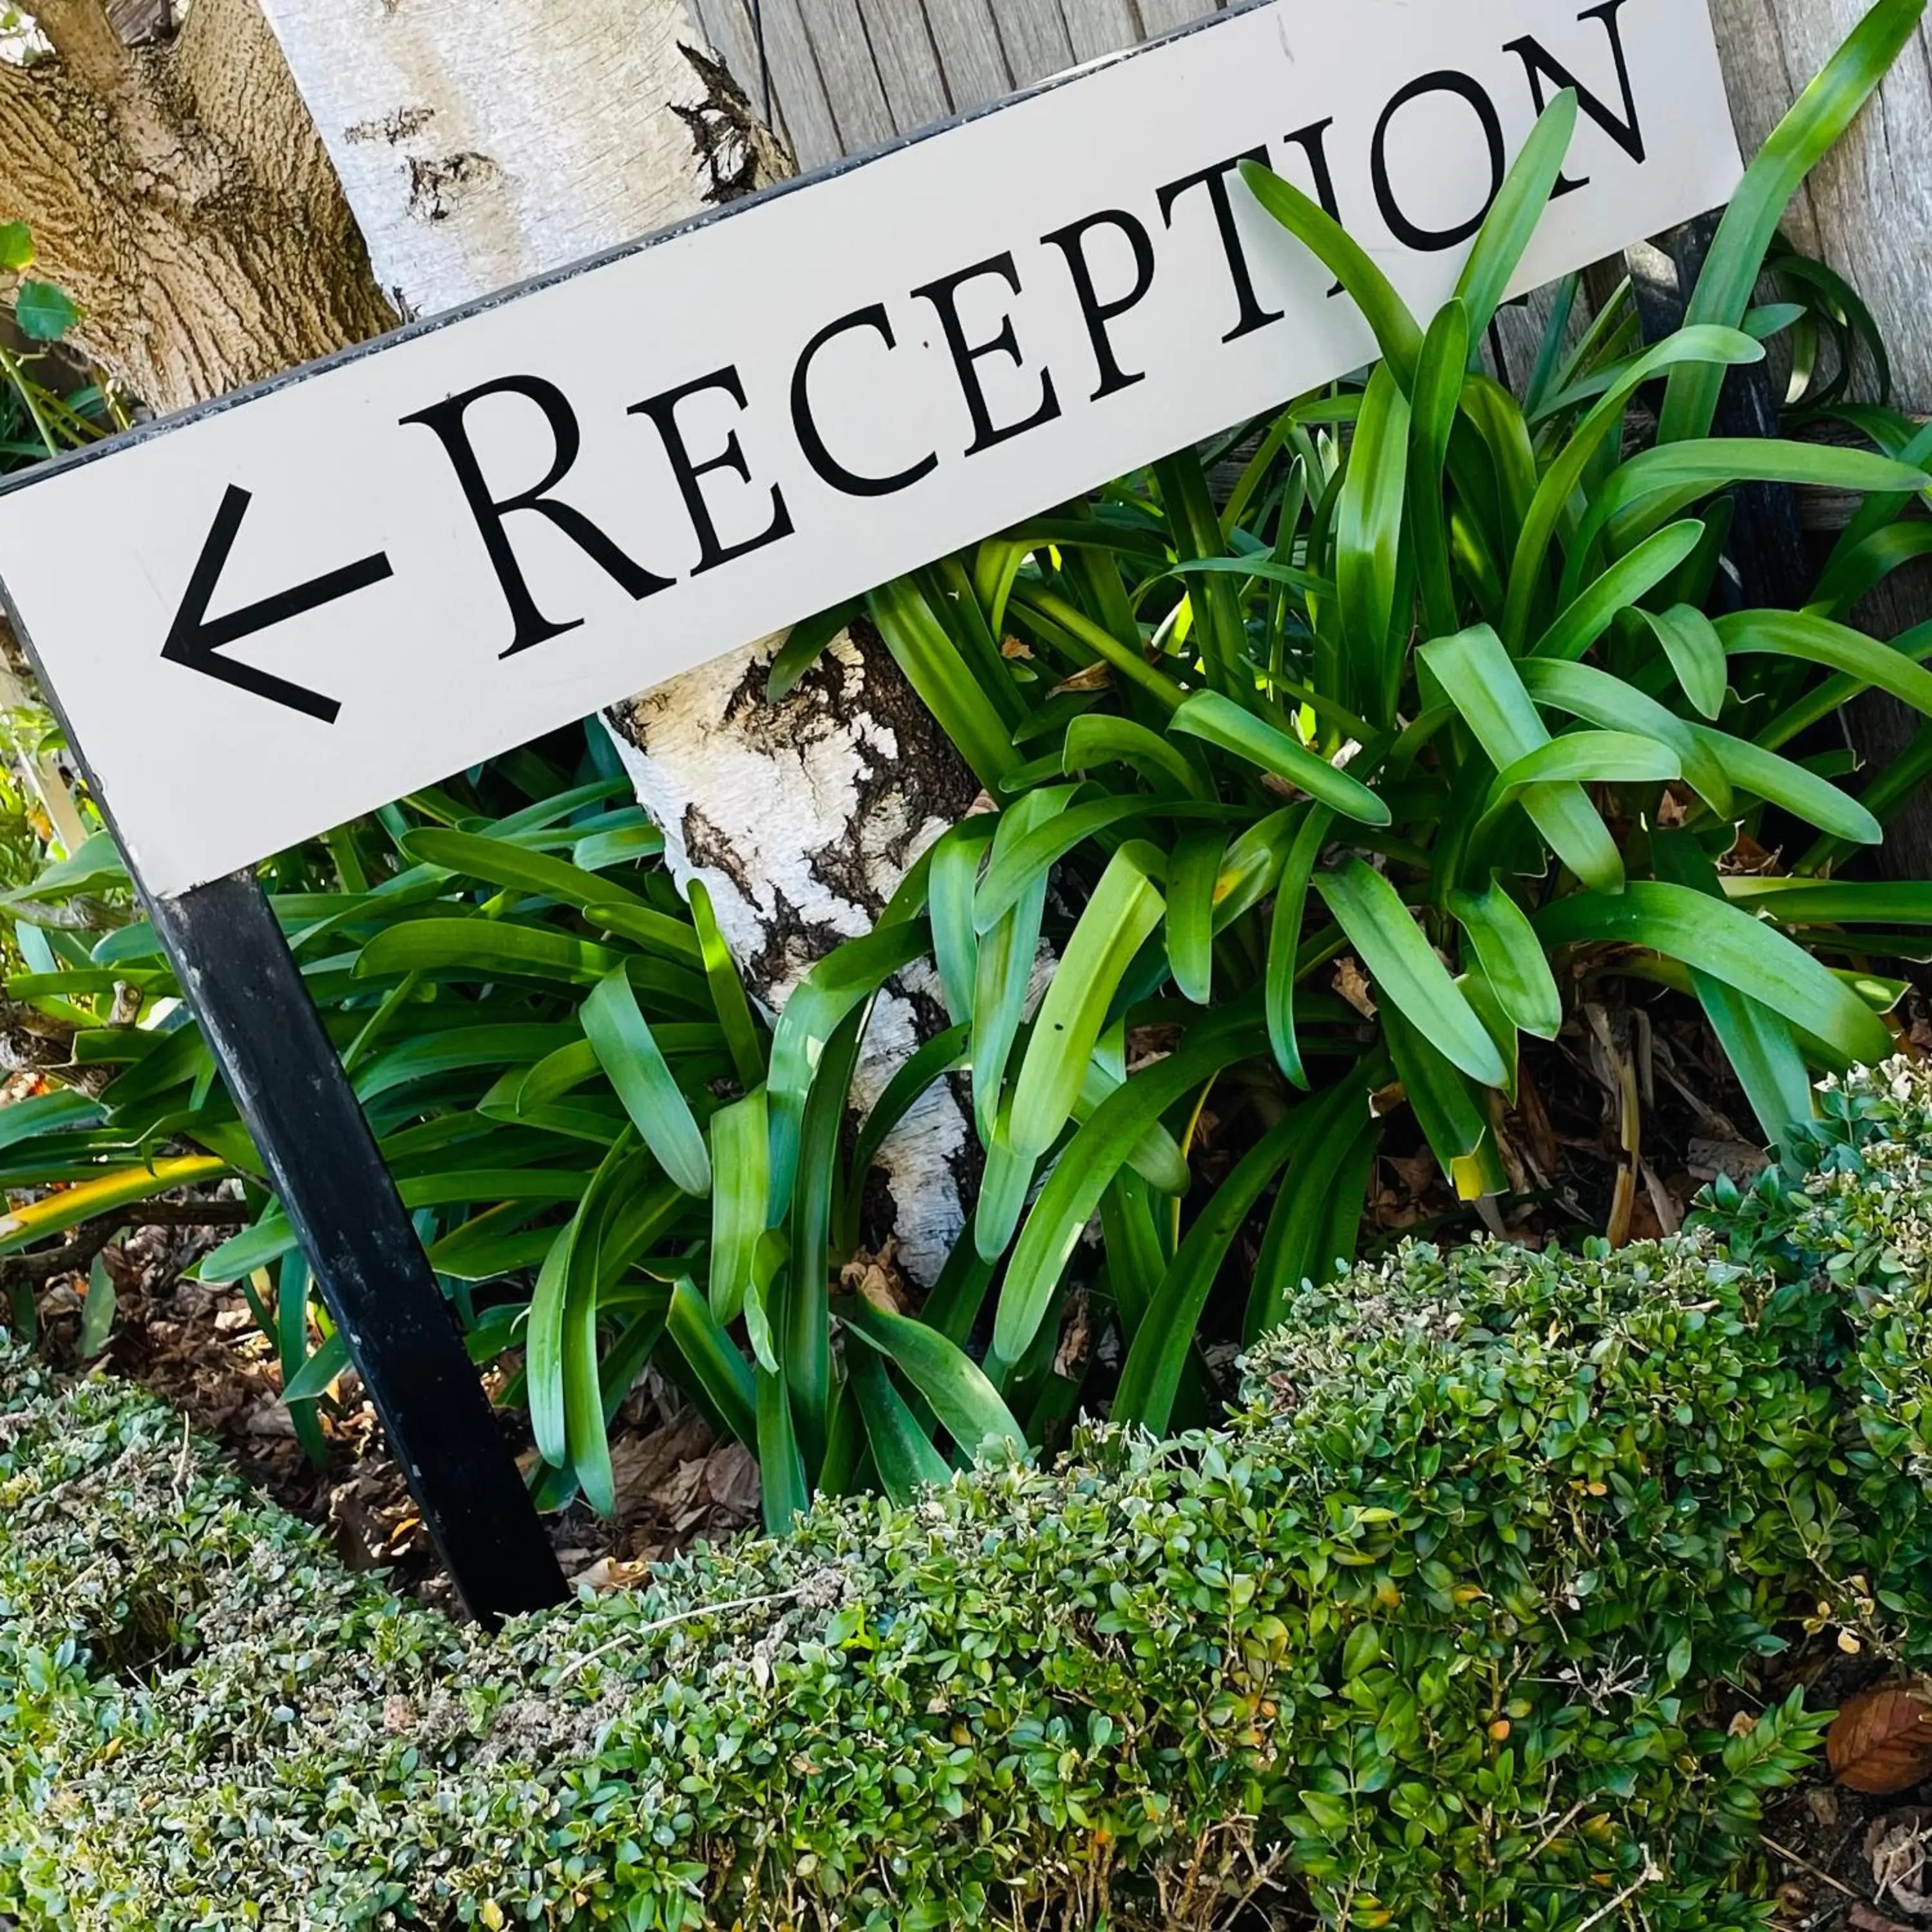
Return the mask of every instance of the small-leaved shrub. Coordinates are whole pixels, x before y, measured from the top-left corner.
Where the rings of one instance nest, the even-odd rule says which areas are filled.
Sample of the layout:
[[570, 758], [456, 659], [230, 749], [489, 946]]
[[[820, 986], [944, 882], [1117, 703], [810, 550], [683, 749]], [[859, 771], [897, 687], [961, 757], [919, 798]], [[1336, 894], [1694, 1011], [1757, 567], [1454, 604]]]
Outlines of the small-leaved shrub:
[[[821, 1502], [792, 1535], [681, 1559], [641, 1592], [586, 1601], [487, 1638], [343, 1574], [311, 1532], [246, 1497], [152, 1401], [96, 1380], [64, 1388], [17, 1353], [0, 1358], [0, 1908], [32, 1931], [203, 1926], [1210, 1924], [1256, 1924], [1576, 1932], [1587, 1922], [1689, 1932], [1769, 1924], [1756, 1836], [1763, 1797], [1801, 1774], [1821, 1731], [1781, 1659], [1821, 1598], [1879, 1647], [1923, 1651], [1922, 1548], [1896, 1534], [1898, 1498], [1924, 1478], [1924, 1360], [1888, 1336], [1907, 1293], [1880, 1242], [1859, 1251], [1855, 1203], [1841, 1222], [1789, 1216], [1726, 1250], [1722, 1231], [1582, 1258], [1483, 1244], [1446, 1256], [1425, 1246], [1291, 1298], [1288, 1324], [1250, 1359], [1245, 1406], [1225, 1430], [1161, 1445], [1123, 1430], [1088, 1435], [1064, 1467], [982, 1468], [897, 1504]], [[1852, 1091], [1858, 1120], [1932, 1131], [1932, 1087], [1894, 1068]], [[1852, 1263], [1820, 1272], [1795, 1246], [1843, 1226]], [[1900, 1171], [1862, 1132], [1864, 1172]]]
[[[1886, 770], [1846, 790], [1844, 748], [1811, 752], [1809, 736], [1865, 688], [1885, 688], [1932, 718], [1932, 630], [1884, 643], [1849, 627], [1859, 599], [1922, 546], [1904, 515], [1932, 490], [1932, 429], [1845, 400], [1856, 297], [1775, 245], [1778, 216], [1917, 29], [1926, 0], [1877, 0], [1753, 166], [1710, 248], [1682, 329], [1646, 346], [1628, 287], [1580, 332], [1578, 282], [1558, 290], [1541, 352], [1514, 388], [1486, 373], [1482, 349], [1565, 161], [1579, 100], [1554, 98], [1495, 197], [1449, 304], [1419, 317], [1319, 206], [1252, 165], [1245, 188], [1342, 282], [1378, 338], [1374, 367], [871, 593], [864, 614], [988, 796], [916, 860], [875, 927], [818, 963], [768, 1028], [749, 1004], [700, 884], [682, 898], [603, 740], [568, 773], [525, 751], [278, 860], [266, 872], [292, 946], [478, 1360], [521, 1354], [500, 1395], [528, 1408], [543, 1503], [616, 1502], [608, 1424], [648, 1365], [681, 1382], [718, 1428], [756, 1448], [767, 1522], [782, 1528], [815, 1496], [878, 1486], [898, 1501], [983, 1447], [1055, 1442], [1083, 1408], [1165, 1435], [1213, 1412], [1207, 1344], [1254, 1342], [1354, 1256], [1388, 1106], [1398, 1090], [1449, 1181], [1467, 1199], [1509, 1185], [1502, 1126], [1526, 1040], [1556, 1036], [1586, 984], [1663, 985], [1700, 1003], [1764, 1132], [1788, 1151], [1811, 1116], [1811, 1076], [1887, 1055], [1903, 982], [1871, 970], [1905, 928], [1932, 924], [1932, 887], [1844, 876], [1932, 768], [1932, 721]], [[5, 990], [70, 1043], [70, 1091], [40, 1095], [0, 1121], [0, 1186], [61, 1187], [7, 1217], [0, 1260], [184, 1182], [242, 1178], [262, 1214], [204, 1267], [248, 1286], [311, 1451], [323, 1446], [314, 1408], [347, 1360], [151, 932], [131, 920], [88, 946], [54, 916], [116, 880], [105, 834], [12, 899], [28, 964]], [[938, 1082], [965, 1080], [982, 1172], [970, 1219], [916, 1314], [838, 1290], [878, 1274], [874, 1160]], [[1826, 485], [1861, 501], [1802, 609], [1732, 608], [1731, 490], [1750, 481]], [[1871, 448], [1714, 434], [1723, 382], [1789, 334], [1798, 406], [1840, 416]], [[849, 1120], [876, 994], [911, 970], [946, 1021]], [[772, 690], [795, 686], [859, 607], [797, 626], [772, 663]], [[1722, 868], [1743, 841], [1795, 860]], [[1754, 302], [1763, 269], [1786, 301]]]
[[1790, 1165], [1768, 1170], [1747, 1194], [1720, 1182], [1711, 1198], [1734, 1256], [1780, 1275], [1818, 1328], [1820, 1355], [1834, 1368], [1844, 1409], [1855, 1421], [1844, 1444], [1856, 1511], [1870, 1538], [1859, 1566], [1870, 1574], [1870, 1616], [1890, 1630], [1888, 1643], [1921, 1669], [1932, 1661], [1932, 1073], [1901, 1060], [1821, 1088], [1820, 1113]]

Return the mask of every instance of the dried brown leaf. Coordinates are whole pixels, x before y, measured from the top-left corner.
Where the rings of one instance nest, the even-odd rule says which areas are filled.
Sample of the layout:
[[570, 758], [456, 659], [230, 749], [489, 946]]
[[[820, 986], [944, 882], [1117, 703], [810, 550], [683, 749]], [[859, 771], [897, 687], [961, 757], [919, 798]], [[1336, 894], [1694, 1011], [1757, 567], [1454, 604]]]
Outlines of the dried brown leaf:
[[1849, 1788], [1871, 1795], [1889, 1795], [1906, 1791], [1932, 1776], [1932, 1695], [1922, 1681], [1892, 1679], [1874, 1686], [1849, 1700], [1830, 1728], [1826, 1739], [1828, 1762], [1838, 1780]]

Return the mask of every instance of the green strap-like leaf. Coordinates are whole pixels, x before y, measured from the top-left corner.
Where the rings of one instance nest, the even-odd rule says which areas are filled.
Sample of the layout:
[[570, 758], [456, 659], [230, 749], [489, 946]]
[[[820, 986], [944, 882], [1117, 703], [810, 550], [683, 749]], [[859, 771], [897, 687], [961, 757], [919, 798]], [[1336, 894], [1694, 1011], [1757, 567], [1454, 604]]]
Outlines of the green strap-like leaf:
[[1052, 1146], [1073, 1112], [1082, 1081], [1119, 983], [1142, 945], [1159, 926], [1164, 909], [1162, 898], [1148, 875], [1148, 854], [1131, 844], [1116, 853], [1081, 916], [1041, 1006], [1016, 1085], [1012, 1107], [1010, 1142], [1016, 1153], [1037, 1160]]
[[788, 998], [774, 1034], [766, 1092], [772, 1141], [771, 1212], [776, 1221], [788, 1211], [797, 1165], [799, 1126], [819, 1056], [845, 1015], [875, 994], [892, 974], [929, 950], [929, 935], [923, 920], [880, 926], [869, 934], [842, 944], [811, 970]]
[[712, 1114], [710, 1124], [712, 1189], [708, 1299], [719, 1324], [728, 1324], [742, 1311], [758, 1244], [768, 1225], [770, 1142], [765, 1095], [762, 1087]]
[[740, 1438], [755, 1442], [760, 1462], [763, 1515], [767, 1532], [773, 1536], [788, 1535], [810, 1504], [811, 1492], [795, 1432], [790, 1395], [782, 1377], [761, 1368], [756, 1372], [754, 1386], [755, 1423], [754, 1436]]
[[707, 984], [740, 1084], [748, 1089], [762, 1083], [766, 1070], [758, 1031], [740, 976], [716, 920], [708, 890], [701, 879], [692, 878], [687, 895]]
[[1534, 644], [1530, 655], [1533, 659], [1574, 660], [1582, 658], [1607, 630], [1621, 611], [1632, 607], [1672, 575], [1699, 547], [1706, 526], [1696, 519], [1684, 519], [1669, 525], [1648, 536], [1580, 590]]
[[748, 1445], [759, 1445], [758, 1419], [758, 1394], [752, 1368], [714, 1318], [708, 1304], [688, 1280], [680, 1280], [674, 1286], [667, 1320], [667, 1330], [714, 1409], [738, 1442]]
[[1849, 1064], [1882, 1060], [1891, 1052], [1891, 1036], [1883, 1024], [1825, 968], [1784, 935], [1730, 904], [1683, 886], [1660, 881], [1632, 881], [1622, 896], [1580, 893], [1558, 900], [1538, 913], [1533, 921], [1546, 946], [1594, 943], [1644, 946], [1697, 969], [1774, 1009]]
[[1433, 1046], [1424, 1032], [1398, 1010], [1384, 1016], [1384, 1031], [1389, 1052], [1412, 1112], [1444, 1174], [1460, 1199], [1469, 1202], [1502, 1190], [1507, 1181], [1498, 1170], [1498, 1156], [1479, 1089]]
[[1382, 353], [1405, 388], [1412, 384], [1424, 340], [1424, 332], [1385, 274], [1367, 254], [1319, 204], [1260, 164], [1244, 160], [1240, 165], [1241, 176], [1261, 206], [1316, 255], [1342, 284], [1373, 330]]
[[974, 1457], [988, 1440], [995, 1441], [1017, 1454], [1026, 1448], [1024, 1433], [992, 1382], [979, 1366], [945, 1336], [916, 1320], [878, 1309], [859, 1297], [839, 1303], [837, 1310], [849, 1331], [892, 1360], [927, 1402], [963, 1452]]
[[845, 1358], [848, 1376], [865, 1424], [868, 1444], [888, 1499], [901, 1508], [910, 1505], [922, 1488], [946, 1484], [953, 1474], [894, 1385], [880, 1355], [870, 1348], [855, 1348]]
[[1300, 824], [1278, 880], [1265, 972], [1264, 1004], [1270, 1046], [1283, 1074], [1296, 1086], [1306, 1090], [1310, 1085], [1297, 1035], [1294, 1011], [1301, 938], [1308, 891], [1322, 849], [1333, 825], [1333, 815], [1323, 806], [1312, 804]]
[[1932, 883], [1921, 881], [1828, 881], [1760, 875], [1730, 875], [1721, 881], [1729, 898], [1789, 924], [1932, 925]]
[[1640, 615], [1661, 645], [1678, 683], [1693, 706], [1706, 718], [1716, 719], [1723, 709], [1727, 688], [1728, 666], [1724, 644], [1709, 618], [1694, 605], [1680, 604], [1660, 614], [1641, 610]]
[[1202, 800], [1209, 796], [1210, 788], [1181, 750], [1144, 725], [1106, 713], [1094, 713], [1077, 717], [1068, 728], [1062, 758], [1062, 770], [1070, 775], [1083, 772], [1098, 764], [1118, 760], [1130, 765], [1158, 787]]
[[1670, 747], [1651, 737], [1612, 730], [1584, 730], [1569, 733], [1532, 751], [1497, 773], [1485, 809], [1491, 812], [1533, 786], [1568, 782], [1582, 783], [1665, 783], [1682, 777], [1681, 760]]
[[1720, 818], [1730, 818], [1733, 812], [1733, 794], [1720, 762], [1694, 727], [1642, 692], [1598, 667], [1554, 659], [1526, 659], [1517, 667], [1522, 683], [1534, 701], [1610, 730], [1627, 731], [1652, 737], [1676, 753], [1686, 779]]
[[1385, 361], [1371, 375], [1350, 450], [1334, 526], [1336, 605], [1343, 640], [1359, 669], [1358, 684], [1374, 696], [1363, 708], [1384, 728], [1393, 721], [1406, 638], [1392, 637], [1408, 469], [1410, 408], [1392, 369]]
[[640, 1010], [624, 967], [620, 966], [604, 979], [584, 1002], [579, 1015], [586, 1034], [640, 1135], [669, 1178], [687, 1193], [703, 1196], [711, 1190], [711, 1166], [704, 1136]]
[[[1521, 670], [1509, 658], [1494, 630], [1480, 626], [1424, 646], [1420, 655], [1499, 772], [1548, 743], [1550, 736], [1525, 685]], [[1621, 854], [1581, 785], [1571, 782], [1534, 786], [1522, 794], [1519, 802], [1560, 859], [1578, 876], [1599, 891], [1614, 892], [1624, 877]]]
[[1864, 805], [1805, 767], [1747, 741], [1702, 727], [1694, 727], [1701, 740], [1723, 766], [1727, 780], [1738, 789], [1783, 808], [1830, 836], [1858, 844], [1875, 845], [1883, 842], [1883, 826]]
[[1168, 960], [1177, 987], [1187, 999], [1204, 1006], [1210, 1000], [1212, 986], [1214, 895], [1228, 842], [1224, 831], [1210, 826], [1184, 832], [1174, 848], [1168, 865], [1166, 941]]
[[1468, 370], [1472, 329], [1468, 311], [1462, 302], [1453, 298], [1437, 314], [1426, 336], [1415, 378], [1410, 427], [1408, 514], [1415, 544], [1418, 580], [1429, 635], [1448, 635], [1460, 627], [1459, 604], [1453, 567], [1443, 478]]
[[1598, 452], [1620, 430], [1631, 400], [1643, 384], [1666, 370], [1684, 364], [1710, 364], [1724, 368], [1762, 361], [1762, 346], [1735, 329], [1706, 326], [1682, 329], [1626, 364], [1600, 400], [1562, 446], [1541, 479], [1520, 532], [1513, 559], [1503, 634], [1513, 653], [1520, 654], [1528, 640], [1528, 629], [1552, 541]]
[[1243, 1332], [1244, 1342], [1250, 1345], [1281, 1323], [1288, 1299], [1316, 1268], [1330, 1258], [1316, 1252], [1331, 1221], [1336, 1181], [1359, 1137], [1349, 1131], [1349, 1116], [1359, 1112], [1366, 1131], [1366, 1089], [1359, 1072], [1288, 1118], [1299, 1120], [1303, 1131], [1292, 1139], [1289, 1162], [1271, 1210], [1258, 1254]]
[[1309, 1134], [1312, 1108], [1304, 1107], [1284, 1117], [1246, 1153], [1190, 1227], [1133, 1337], [1111, 1412], [1117, 1421], [1136, 1425], [1156, 1436], [1166, 1435], [1202, 1310], [1232, 1242], [1274, 1176]]
[[1190, 697], [1171, 720], [1170, 729], [1202, 739], [1300, 788], [1341, 816], [1373, 826], [1386, 826], [1393, 821], [1389, 808], [1376, 794], [1289, 736], [1218, 692], [1199, 692]]
[[1562, 1007], [1559, 990], [1530, 919], [1499, 880], [1480, 895], [1460, 891], [1450, 895], [1449, 908], [1462, 925], [1484, 974], [1510, 1020], [1518, 1028], [1544, 1039], [1555, 1040], [1562, 1027]]
[[908, 579], [900, 579], [869, 594], [867, 608], [890, 651], [923, 703], [984, 786], [994, 789], [1018, 764], [1009, 727], [1002, 722], [999, 710], [976, 680], [921, 592]]
[[1796, 658], [1850, 675], [1862, 684], [1888, 692], [1919, 712], [1932, 716], [1932, 673], [1894, 646], [1810, 613], [1778, 610], [1748, 610], [1718, 619], [1714, 628], [1724, 650], [1737, 655], [1762, 654]]
[[[1878, 0], [1766, 141], [1726, 209], [1685, 314], [1686, 324], [1712, 322], [1736, 326], [1751, 301], [1769, 247], [1790, 202], [1809, 172], [1841, 137], [1911, 38], [1924, 10], [1925, 0]], [[1673, 373], [1662, 411], [1658, 434], [1664, 442], [1676, 442], [1705, 436], [1714, 418], [1722, 382], [1722, 370], [1686, 367]]]
[[1867, 452], [1768, 438], [1745, 437], [1665, 444], [1632, 455], [1598, 490], [1579, 529], [1572, 563], [1588, 556], [1597, 538], [1616, 518], [1650, 500], [1686, 492], [1694, 496], [1746, 482], [1803, 485], [1861, 493], [1914, 491], [1932, 486], [1932, 479], [1910, 466]]
[[973, 915], [980, 867], [998, 820], [992, 814], [979, 814], [948, 830], [932, 848], [928, 890], [928, 906], [935, 962], [950, 1017], [956, 1025], [970, 1018], [976, 973], [979, 938]]
[[1316, 874], [1315, 884], [1369, 973], [1383, 1002], [1393, 1004], [1459, 1068], [1482, 1084], [1499, 1088], [1507, 1081], [1507, 1069], [1486, 1030], [1459, 989], [1391, 884], [1359, 859], [1350, 859], [1340, 872]]
[[1035, 1201], [1010, 1261], [998, 1306], [992, 1354], [1001, 1363], [1017, 1364], [1032, 1344], [1081, 1234], [1096, 1210], [1103, 1194], [1148, 1127], [1197, 1084], [1265, 1046], [1259, 1021], [1234, 1018], [1208, 1022], [1196, 1036], [1168, 1058], [1136, 1075], [1100, 1106], [1073, 1137]]
[[1579, 101], [1574, 88], [1564, 88], [1550, 100], [1514, 163], [1476, 237], [1456, 291], [1468, 308], [1470, 335], [1478, 338], [1485, 332], [1504, 298], [1546, 209], [1574, 134]]
[[1000, 840], [974, 904], [974, 927], [981, 936], [988, 933], [1061, 857], [1096, 834], [1150, 814], [1155, 802], [1143, 796], [1114, 796], [1088, 800], [1056, 812], [1016, 838]]

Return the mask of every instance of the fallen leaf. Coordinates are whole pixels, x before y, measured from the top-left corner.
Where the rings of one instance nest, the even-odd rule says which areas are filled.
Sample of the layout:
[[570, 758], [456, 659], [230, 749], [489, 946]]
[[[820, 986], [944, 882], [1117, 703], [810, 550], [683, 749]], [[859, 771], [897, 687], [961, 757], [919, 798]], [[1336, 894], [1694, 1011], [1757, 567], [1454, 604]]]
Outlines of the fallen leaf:
[[1336, 992], [1365, 1018], [1372, 1020], [1376, 1017], [1376, 1008], [1369, 981], [1358, 962], [1352, 956], [1344, 956], [1337, 963], [1332, 982]]
[[1922, 1809], [1909, 1808], [1875, 1819], [1866, 1834], [1863, 1849], [1873, 1874], [1878, 1903], [1893, 1903], [1916, 1918], [1932, 1913], [1932, 1890], [1928, 1887], [1928, 1824], [1932, 1815]]
[[1870, 1795], [1890, 1795], [1907, 1790], [1932, 1775], [1932, 1696], [1922, 1682], [1894, 1679], [1876, 1685], [1849, 1700], [1828, 1730], [1826, 1741], [1828, 1762], [1838, 1783]]
[[1114, 679], [1112, 666], [1103, 659], [1088, 665], [1054, 686], [1047, 694], [1049, 698], [1070, 693], [1083, 693], [1105, 690], [1111, 687]]

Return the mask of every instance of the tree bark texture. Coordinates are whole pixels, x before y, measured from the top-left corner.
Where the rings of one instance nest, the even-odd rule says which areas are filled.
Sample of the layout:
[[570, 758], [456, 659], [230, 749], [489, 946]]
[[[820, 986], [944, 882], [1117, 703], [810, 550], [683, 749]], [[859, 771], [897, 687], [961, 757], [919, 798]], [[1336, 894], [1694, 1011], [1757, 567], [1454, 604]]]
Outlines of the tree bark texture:
[[266, 10], [365, 236], [379, 281], [406, 314], [442, 310], [686, 218], [706, 204], [790, 172], [789, 163], [737, 101], [720, 99], [722, 73], [704, 58], [701, 30], [676, 0], [264, 0]]
[[370, 274], [356, 226], [274, 42], [253, 0], [196, 0], [178, 35], [165, 45], [127, 47], [97, 0], [44, 0], [31, 10], [53, 52], [25, 64], [0, 63], [0, 218], [26, 221], [38, 251], [34, 272], [58, 284], [81, 308], [73, 342], [136, 398], [160, 412], [180, 408], [275, 374], [388, 327], [394, 319]]

